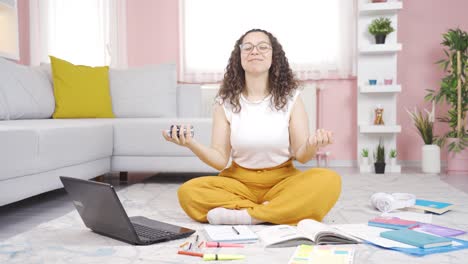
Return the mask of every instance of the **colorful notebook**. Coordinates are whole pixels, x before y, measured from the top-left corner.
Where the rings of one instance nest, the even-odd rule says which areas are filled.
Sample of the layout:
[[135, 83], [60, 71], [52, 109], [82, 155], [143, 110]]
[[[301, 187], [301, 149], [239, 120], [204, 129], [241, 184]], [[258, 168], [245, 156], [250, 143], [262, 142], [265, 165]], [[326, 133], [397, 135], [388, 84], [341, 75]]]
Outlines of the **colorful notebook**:
[[454, 205], [450, 203], [435, 201], [419, 199], [416, 199], [416, 202], [414, 206], [413, 206], [406, 209], [412, 211], [425, 212], [429, 212], [438, 214], [442, 214], [452, 209]]
[[421, 223], [413, 228], [410, 228], [415, 231], [419, 231], [429, 233], [436, 235], [445, 237], [449, 237], [461, 235], [466, 233], [466, 231], [436, 225], [423, 223]]
[[397, 217], [376, 217], [368, 221], [368, 225], [370, 226], [383, 227], [381, 228], [396, 229], [409, 228], [417, 226], [420, 222], [414, 221], [401, 219]]
[[401, 229], [399, 230], [387, 231], [380, 233], [380, 236], [389, 239], [403, 243], [421, 248], [428, 248], [448, 246], [452, 246], [452, 240], [447, 238], [428, 234], [411, 230], [405, 229]]
[[323, 246], [304, 245], [300, 245], [296, 248], [295, 252], [287, 264], [311, 264], [315, 263], [326, 264], [352, 264], [354, 259], [354, 248], [347, 247], [331, 246], [321, 245]]

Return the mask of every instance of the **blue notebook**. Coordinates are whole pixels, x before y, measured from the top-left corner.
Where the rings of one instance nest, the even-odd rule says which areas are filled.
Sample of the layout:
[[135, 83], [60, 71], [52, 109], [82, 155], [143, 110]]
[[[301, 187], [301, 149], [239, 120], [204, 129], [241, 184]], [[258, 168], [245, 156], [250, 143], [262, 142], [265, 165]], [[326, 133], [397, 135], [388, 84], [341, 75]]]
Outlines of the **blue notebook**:
[[414, 211], [423, 212], [429, 212], [438, 214], [442, 214], [450, 210], [454, 207], [454, 205], [450, 203], [435, 201], [419, 199], [416, 199], [415, 205], [407, 209]]
[[380, 233], [380, 236], [389, 239], [403, 243], [415, 246], [421, 248], [429, 248], [447, 246], [452, 246], [452, 240], [447, 238], [432, 235], [424, 233], [406, 229], [401, 229], [399, 230], [387, 231]]

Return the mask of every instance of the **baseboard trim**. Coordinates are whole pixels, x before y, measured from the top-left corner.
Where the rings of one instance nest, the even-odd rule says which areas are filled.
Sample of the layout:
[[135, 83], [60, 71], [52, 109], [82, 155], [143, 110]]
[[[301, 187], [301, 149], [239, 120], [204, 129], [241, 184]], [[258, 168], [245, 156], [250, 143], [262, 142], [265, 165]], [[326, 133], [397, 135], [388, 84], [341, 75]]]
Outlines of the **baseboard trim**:
[[[358, 164], [356, 160], [332, 160], [328, 162], [328, 167], [358, 167]], [[403, 168], [420, 168], [421, 166], [421, 161], [419, 160], [398, 160], [397, 163]], [[317, 167], [317, 162], [316, 160], [312, 160], [304, 164], [302, 164], [296, 161], [294, 161], [295, 166], [298, 168], [308, 168]], [[441, 168], [445, 168], [446, 166], [446, 161], [441, 161]], [[325, 163], [322, 160], [321, 164], [323, 167]]]
[[[402, 167], [413, 168], [420, 168], [421, 166], [421, 160], [405, 160], [401, 161], [397, 161], [400, 163]], [[441, 168], [444, 167], [446, 167], [446, 161], [441, 161]]]

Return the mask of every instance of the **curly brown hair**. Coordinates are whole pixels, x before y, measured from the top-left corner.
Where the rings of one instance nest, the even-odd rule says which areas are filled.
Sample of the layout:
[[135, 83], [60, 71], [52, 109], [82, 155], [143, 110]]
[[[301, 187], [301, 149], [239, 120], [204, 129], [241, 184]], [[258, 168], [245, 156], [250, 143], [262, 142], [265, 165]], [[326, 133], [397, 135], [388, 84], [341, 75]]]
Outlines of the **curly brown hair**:
[[268, 31], [260, 29], [251, 29], [242, 35], [236, 42], [228, 63], [221, 86], [217, 96], [223, 101], [227, 101], [233, 106], [233, 112], [239, 113], [241, 109], [239, 100], [242, 92], [245, 87], [245, 72], [241, 64], [240, 53], [240, 46], [242, 43], [245, 36], [252, 32], [262, 32], [268, 36], [272, 46], [272, 63], [269, 72], [269, 93], [272, 94], [272, 105], [274, 105], [275, 109], [280, 110], [286, 106], [288, 98], [293, 96], [294, 92], [299, 86], [299, 82], [294, 76], [282, 47], [276, 38]]

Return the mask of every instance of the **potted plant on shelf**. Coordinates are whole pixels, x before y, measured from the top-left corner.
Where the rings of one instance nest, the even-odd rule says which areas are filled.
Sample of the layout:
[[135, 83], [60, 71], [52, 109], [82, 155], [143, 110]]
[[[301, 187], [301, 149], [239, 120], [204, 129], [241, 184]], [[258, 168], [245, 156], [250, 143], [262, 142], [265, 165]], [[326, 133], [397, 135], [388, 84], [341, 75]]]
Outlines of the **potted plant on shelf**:
[[396, 160], [397, 154], [396, 149], [391, 149], [389, 153], [389, 156], [390, 166], [396, 166]]
[[377, 18], [372, 21], [368, 28], [369, 33], [373, 35], [375, 37], [376, 43], [377, 44], [384, 44], [387, 35], [394, 31], [394, 29], [391, 24], [391, 20], [389, 18], [381, 17]]
[[361, 154], [361, 165], [364, 166], [368, 166], [369, 164], [369, 160], [368, 155], [369, 153], [367, 148], [363, 148], [365, 149], [362, 149]]
[[375, 172], [378, 174], [383, 174], [385, 171], [385, 165], [386, 167], [385, 158], [385, 148], [381, 140], [380, 140], [376, 150], [376, 152], [374, 152], [374, 159], [375, 163], [374, 164]]
[[406, 110], [412, 119], [414, 124], [416, 127], [424, 142], [424, 144], [422, 147], [422, 161], [421, 168], [424, 173], [440, 173], [440, 147], [435, 144], [435, 138], [433, 135], [433, 130], [435, 111], [435, 103], [433, 102], [432, 112], [430, 112], [425, 109], [426, 115], [422, 112], [416, 108], [412, 111]]
[[468, 72], [468, 33], [458, 28], [456, 29], [449, 29], [443, 36], [443, 41], [441, 44], [445, 47], [444, 51], [446, 58], [437, 62], [443, 69], [446, 75], [442, 80], [440, 87], [438, 91], [427, 89], [428, 93], [424, 99], [437, 102], [445, 101], [449, 106], [448, 115], [441, 118], [437, 118], [439, 121], [448, 123], [450, 128], [448, 132], [443, 135], [436, 138], [436, 143], [442, 147], [447, 145], [448, 154], [447, 157], [447, 169], [449, 173], [468, 173], [468, 131], [466, 127], [466, 113], [468, 109], [468, 84], [467, 80]]

